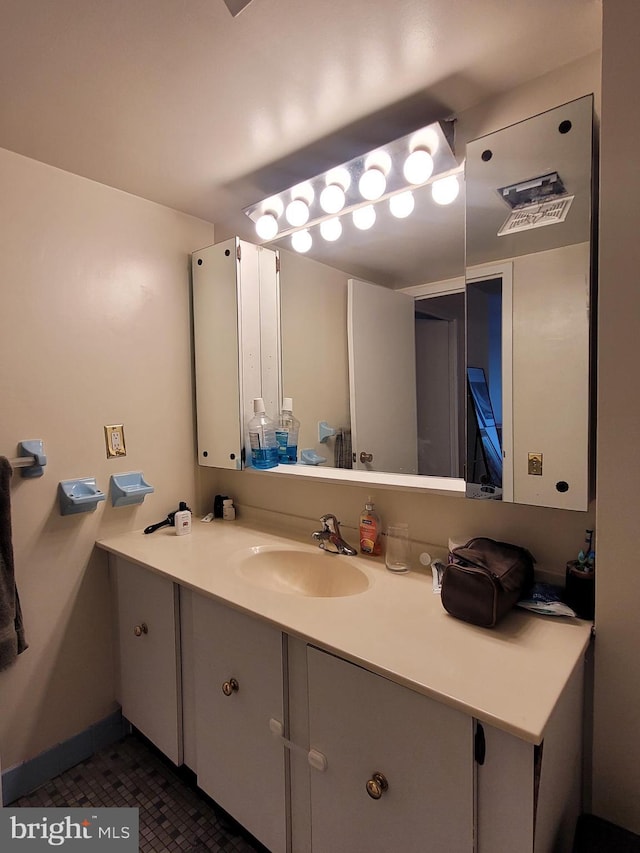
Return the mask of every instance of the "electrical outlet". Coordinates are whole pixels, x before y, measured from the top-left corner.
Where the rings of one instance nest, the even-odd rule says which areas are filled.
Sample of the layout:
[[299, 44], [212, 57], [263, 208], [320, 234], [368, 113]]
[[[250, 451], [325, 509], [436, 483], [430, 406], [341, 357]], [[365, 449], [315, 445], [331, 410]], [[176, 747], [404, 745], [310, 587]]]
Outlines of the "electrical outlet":
[[110, 458], [126, 456], [126, 450], [123, 424], [119, 425], [105, 425], [104, 428], [107, 454], [107, 458]]

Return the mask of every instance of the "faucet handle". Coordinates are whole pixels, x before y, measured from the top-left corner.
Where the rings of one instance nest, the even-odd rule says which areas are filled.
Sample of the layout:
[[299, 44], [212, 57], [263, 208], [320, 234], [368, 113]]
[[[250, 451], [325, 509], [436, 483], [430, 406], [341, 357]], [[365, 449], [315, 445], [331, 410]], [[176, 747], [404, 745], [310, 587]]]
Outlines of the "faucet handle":
[[320, 518], [320, 522], [323, 524], [323, 528], [333, 533], [339, 533], [339, 523], [335, 515], [330, 513], [326, 513]]

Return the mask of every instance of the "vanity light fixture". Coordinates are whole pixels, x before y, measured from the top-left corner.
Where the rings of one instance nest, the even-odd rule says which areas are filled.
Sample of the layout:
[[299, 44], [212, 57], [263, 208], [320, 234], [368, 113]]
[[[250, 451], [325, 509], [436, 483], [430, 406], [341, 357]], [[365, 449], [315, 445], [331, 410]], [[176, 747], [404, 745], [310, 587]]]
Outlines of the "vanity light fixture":
[[[353, 224], [362, 231], [373, 226], [376, 218], [374, 206], [368, 202], [389, 201], [419, 187], [461, 171], [452, 149], [453, 120], [434, 123], [329, 170], [265, 200], [246, 208], [244, 212], [254, 223], [258, 237], [265, 241], [272, 241], [320, 223], [323, 239], [336, 240], [342, 231], [341, 217], [348, 213], [353, 214]], [[395, 216], [401, 218], [411, 213], [411, 194], [392, 203]], [[438, 198], [444, 198], [442, 188], [434, 191]], [[299, 238], [298, 245], [307, 246], [307, 238]], [[448, 185], [452, 193], [454, 181]]]

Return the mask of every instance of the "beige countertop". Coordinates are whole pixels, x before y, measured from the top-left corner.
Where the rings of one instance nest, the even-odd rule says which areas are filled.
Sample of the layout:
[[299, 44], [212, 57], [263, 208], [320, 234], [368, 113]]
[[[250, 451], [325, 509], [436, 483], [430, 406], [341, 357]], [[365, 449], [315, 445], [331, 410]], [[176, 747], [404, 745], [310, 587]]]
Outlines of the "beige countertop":
[[294, 549], [314, 553], [320, 550], [307, 539], [253, 528], [240, 521], [203, 524], [194, 520], [192, 535], [176, 536], [174, 528], [163, 528], [148, 536], [137, 530], [100, 540], [97, 546], [162, 575], [183, 586], [215, 598], [276, 625], [284, 631], [336, 653], [349, 660], [532, 743], [540, 743], [549, 718], [571, 673], [583, 658], [591, 636], [591, 623], [577, 619], [542, 616], [515, 609], [494, 629], [477, 628], [448, 616], [433, 590], [430, 570], [415, 570], [399, 575], [387, 571], [383, 559], [322, 554], [325, 560], [354, 562], [366, 575], [370, 584], [364, 592], [343, 597], [312, 597], [267, 589], [242, 576], [239, 566], [253, 547]]

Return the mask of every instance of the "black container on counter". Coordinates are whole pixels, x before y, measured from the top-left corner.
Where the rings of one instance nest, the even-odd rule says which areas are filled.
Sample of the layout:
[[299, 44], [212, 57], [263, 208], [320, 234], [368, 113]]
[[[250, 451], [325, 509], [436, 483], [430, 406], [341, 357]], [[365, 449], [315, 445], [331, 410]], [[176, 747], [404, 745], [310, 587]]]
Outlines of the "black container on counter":
[[576, 560], [567, 562], [564, 600], [576, 613], [582, 619], [593, 619], [595, 608], [595, 572], [593, 568], [587, 571], [582, 570], [579, 562]]
[[223, 518], [223, 501], [229, 498], [227, 495], [219, 495], [214, 496], [213, 512], [214, 518]]

